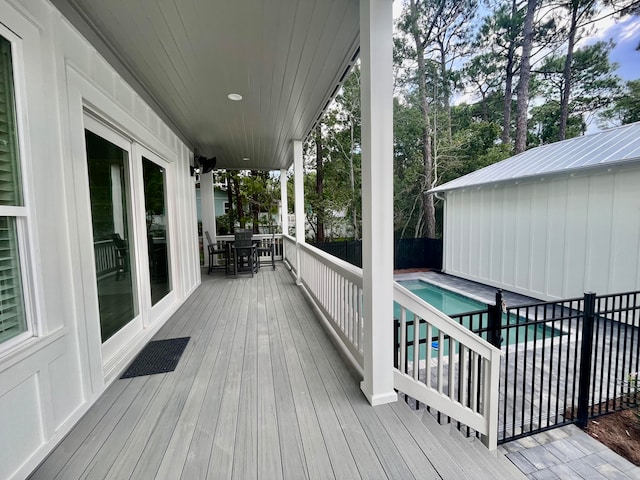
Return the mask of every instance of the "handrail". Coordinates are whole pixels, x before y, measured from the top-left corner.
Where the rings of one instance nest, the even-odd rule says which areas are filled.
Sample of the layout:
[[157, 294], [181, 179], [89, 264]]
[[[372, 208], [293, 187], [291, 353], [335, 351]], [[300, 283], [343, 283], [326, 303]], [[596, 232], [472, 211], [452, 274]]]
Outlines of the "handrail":
[[332, 269], [337, 273], [341, 275], [346, 279], [354, 283], [362, 283], [362, 269], [323, 251], [309, 244], [304, 243], [298, 245], [310, 255], [322, 262], [325, 263], [331, 264]]
[[[499, 376], [501, 351], [424, 301], [394, 281], [394, 299], [400, 306], [400, 322], [397, 342], [396, 365], [394, 372], [394, 384], [397, 389], [449, 416], [480, 433], [484, 444], [491, 450], [497, 449], [497, 431]], [[408, 319], [413, 314], [414, 320]]]
[[[400, 306], [399, 348], [396, 357], [397, 366], [394, 370], [394, 387], [477, 431], [489, 449], [497, 448], [498, 389], [501, 351], [490, 344], [398, 284], [394, 282], [394, 299]], [[362, 270], [306, 243], [298, 243], [290, 235], [283, 235], [284, 257], [295, 271], [303, 288], [346, 350], [360, 367], [364, 367], [364, 334]], [[409, 337], [411, 321], [407, 322], [407, 316], [415, 314], [418, 333], [425, 326], [428, 341], [418, 339], [420, 348], [413, 348], [414, 342]], [[440, 348], [436, 350], [430, 340], [436, 334]], [[423, 344], [427, 355], [420, 358]], [[449, 348], [445, 355], [445, 343]]]
[[362, 270], [332, 256], [312, 246], [302, 243], [297, 244], [300, 264], [299, 269], [300, 280], [312, 300], [328, 321], [331, 327], [360, 368], [364, 366], [363, 345], [363, 312], [362, 289]]
[[296, 245], [296, 239], [288, 234], [282, 234], [283, 242], [283, 260], [287, 262], [292, 269], [297, 273], [297, 267], [295, 259]]

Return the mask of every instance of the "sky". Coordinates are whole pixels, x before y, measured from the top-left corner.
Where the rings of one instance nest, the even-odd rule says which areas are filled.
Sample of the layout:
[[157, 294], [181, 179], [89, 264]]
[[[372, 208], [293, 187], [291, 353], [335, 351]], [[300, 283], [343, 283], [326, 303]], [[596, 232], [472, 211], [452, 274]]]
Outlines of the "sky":
[[[617, 75], [624, 81], [640, 79], [640, 51], [636, 50], [640, 43], [640, 16], [635, 15], [618, 19], [613, 16], [603, 18], [594, 24], [594, 28], [590, 35], [580, 40], [577, 45], [578, 49], [582, 45], [603, 41], [613, 40], [615, 46], [610, 55], [610, 62], [618, 64]], [[455, 102], [462, 102], [471, 103], [478, 100], [476, 91], [466, 91], [455, 96]], [[587, 116], [586, 120], [588, 128], [587, 133], [593, 133], [605, 127], [599, 125], [595, 116]], [[400, 16], [405, 0], [395, 0], [393, 4], [393, 13], [395, 20]], [[482, 16], [487, 16], [488, 12], [481, 12]]]
[[[617, 19], [610, 17], [601, 20], [595, 25], [596, 29], [594, 33], [587, 38], [583, 39], [583, 43], [591, 43], [602, 40], [606, 41], [612, 39], [616, 45], [610, 56], [611, 61], [619, 64], [619, 68], [616, 73], [624, 80], [631, 80], [640, 79], [640, 51], [635, 50], [640, 43], [640, 16], [629, 16], [623, 19]], [[393, 10], [394, 18], [398, 18], [401, 13], [402, 7], [405, 2], [397, 0], [393, 2]]]
[[602, 24], [596, 33], [588, 41], [596, 41], [613, 39], [616, 45], [610, 56], [610, 61], [614, 62], [619, 64], [618, 75], [625, 80], [631, 80], [640, 79], [640, 51], [636, 50], [640, 42], [640, 16], [632, 16], [620, 21], [616, 21], [607, 19], [601, 22]]

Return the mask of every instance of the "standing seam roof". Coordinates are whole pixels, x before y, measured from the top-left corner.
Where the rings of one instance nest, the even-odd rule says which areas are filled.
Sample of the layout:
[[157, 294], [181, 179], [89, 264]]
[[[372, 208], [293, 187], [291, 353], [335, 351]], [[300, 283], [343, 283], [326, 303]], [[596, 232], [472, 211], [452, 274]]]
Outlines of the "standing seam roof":
[[430, 190], [428, 192], [439, 192], [499, 182], [510, 181], [530, 177], [578, 170], [586, 168], [635, 160], [640, 160], [640, 121], [589, 135], [574, 138], [534, 148], [451, 181]]

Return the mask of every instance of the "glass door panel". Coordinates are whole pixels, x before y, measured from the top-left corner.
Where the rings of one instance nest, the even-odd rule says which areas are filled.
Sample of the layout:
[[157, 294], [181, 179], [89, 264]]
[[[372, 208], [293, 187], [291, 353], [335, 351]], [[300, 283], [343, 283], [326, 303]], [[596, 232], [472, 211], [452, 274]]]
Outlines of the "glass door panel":
[[96, 277], [102, 342], [104, 343], [137, 316], [132, 267], [135, 263], [133, 241], [129, 234], [131, 230], [131, 202], [129, 196], [129, 155], [127, 151], [86, 129], [85, 131], [93, 236], [96, 267]]
[[145, 206], [147, 244], [148, 246], [151, 297], [152, 306], [154, 305], [171, 291], [169, 268], [168, 226], [166, 208], [166, 170], [143, 156], [142, 158]]

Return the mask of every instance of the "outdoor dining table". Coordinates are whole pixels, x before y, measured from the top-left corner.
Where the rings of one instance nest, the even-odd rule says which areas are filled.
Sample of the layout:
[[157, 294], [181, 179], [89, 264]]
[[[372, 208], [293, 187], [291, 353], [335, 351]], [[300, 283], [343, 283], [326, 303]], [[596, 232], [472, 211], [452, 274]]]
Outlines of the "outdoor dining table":
[[[252, 237], [250, 245], [236, 246], [236, 240], [230, 240], [226, 242], [225, 255], [225, 271], [227, 275], [233, 273], [234, 277], [239, 273], [246, 272], [250, 272], [252, 275], [258, 271], [259, 267], [257, 256], [257, 248], [261, 240]], [[244, 259], [246, 259], [246, 265], [244, 260]]]

